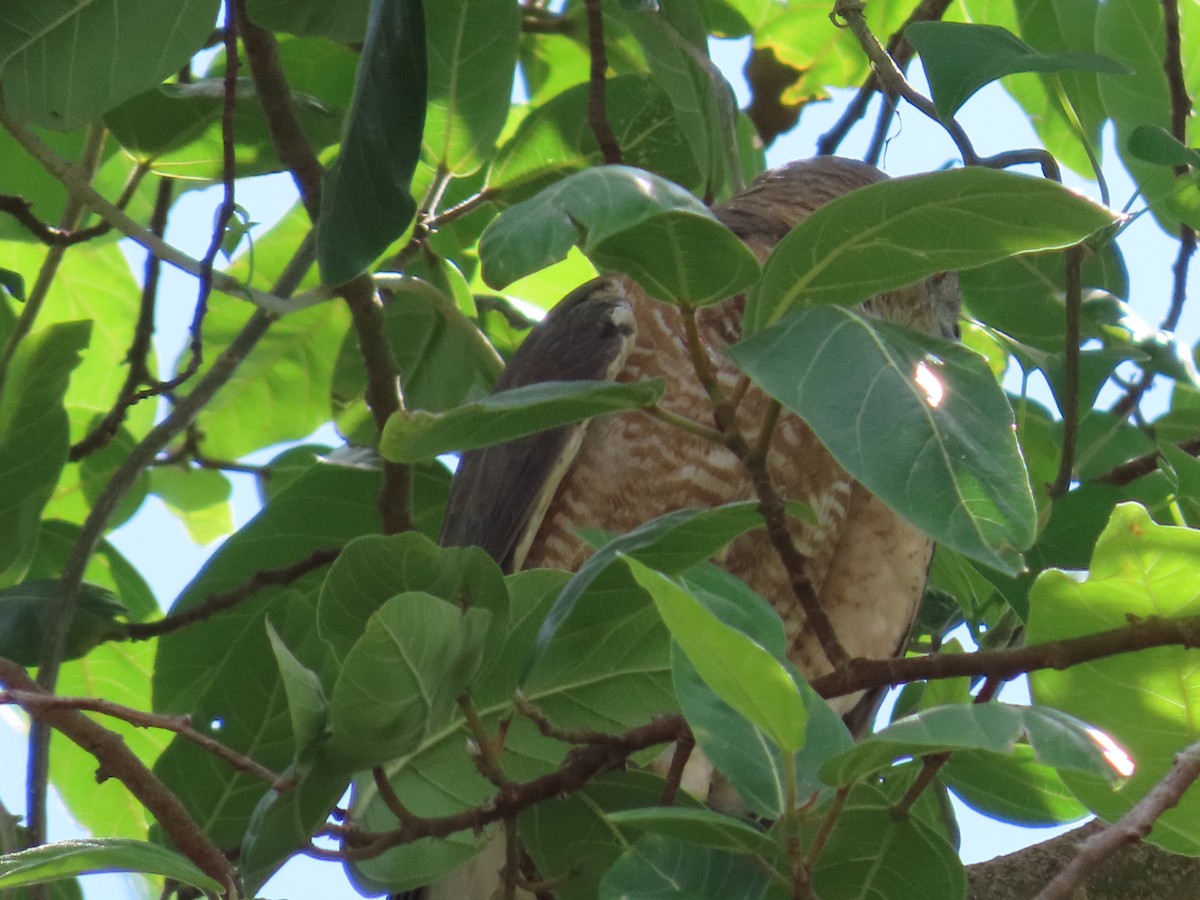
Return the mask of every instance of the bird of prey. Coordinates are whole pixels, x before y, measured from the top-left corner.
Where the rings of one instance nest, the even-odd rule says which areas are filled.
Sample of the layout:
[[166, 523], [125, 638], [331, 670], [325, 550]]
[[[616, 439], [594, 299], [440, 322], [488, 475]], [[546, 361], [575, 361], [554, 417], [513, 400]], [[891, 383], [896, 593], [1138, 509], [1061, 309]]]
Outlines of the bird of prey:
[[[454, 479], [441, 538], [443, 545], [483, 547], [507, 572], [536, 567], [576, 570], [591, 551], [577, 531], [591, 527], [621, 534], [666, 511], [706, 507], [754, 498], [753, 485], [738, 459], [726, 448], [634, 411], [604, 417], [463, 455]], [[924, 588], [932, 541], [856, 483], [837, 463], [801, 419], [785, 410], [773, 430], [768, 458], [769, 472], [783, 498], [802, 502], [815, 514], [815, 523], [796, 519], [790, 525], [815, 593], [850, 656], [885, 657], [900, 651]], [[652, 300], [628, 278], [607, 274], [573, 291], [532, 330], [497, 382], [497, 392], [548, 380], [612, 379], [623, 383], [662, 376], [666, 381], [663, 409], [711, 427], [712, 407], [686, 348], [682, 315], [674, 306]], [[825, 156], [772, 170], [712, 212], [762, 259], [797, 222], [830, 200], [887, 177], [876, 168], [857, 161]], [[829, 664], [796, 601], [785, 570], [762, 528], [735, 540], [716, 561], [770, 601], [784, 622], [791, 659], [809, 679], [829, 671]], [[957, 278], [952, 272], [866, 301], [864, 310], [892, 322], [942, 336], [956, 335], [959, 301]], [[742, 376], [724, 351], [740, 338], [743, 297], [698, 311], [699, 333], [719, 382], [732, 393]], [[738, 422], [752, 443], [761, 428], [770, 399], [751, 385], [738, 404]]]
[[[624, 412], [464, 454], [454, 478], [441, 537], [442, 545], [483, 547], [507, 572], [536, 567], [576, 570], [591, 552], [578, 530], [596, 528], [620, 534], [672, 509], [711, 507], [756, 497], [750, 477], [730, 449], [637, 412]], [[816, 595], [850, 657], [889, 657], [903, 650], [924, 588], [933, 542], [849, 477], [800, 418], [784, 409], [771, 433], [767, 466], [779, 494], [812, 510], [816, 520], [793, 519], [788, 523]], [[610, 273], [575, 289], [531, 331], [496, 384], [497, 392], [548, 380], [608, 379], [626, 383], [661, 376], [667, 385], [661, 408], [711, 428], [713, 408], [688, 352], [682, 315], [676, 307], [650, 299], [631, 279]], [[750, 187], [712, 212], [763, 260], [789, 229], [828, 201], [888, 177], [866, 163], [825, 156], [763, 173]], [[786, 571], [762, 528], [735, 539], [715, 561], [770, 601], [784, 622], [789, 658], [808, 678], [819, 676], [832, 668], [796, 600]], [[895, 323], [946, 337], [956, 336], [959, 305], [957, 277], [951, 272], [865, 301], [864, 311]], [[699, 334], [718, 381], [729, 394], [738, 390], [743, 378], [725, 350], [740, 339], [744, 297], [736, 297], [697, 312]], [[768, 416], [769, 397], [751, 384], [738, 401], [737, 422], [753, 445]], [[858, 731], [870, 722], [870, 698], [843, 698], [835, 707]], [[434, 888], [433, 897], [488, 897], [481, 881], [452, 880]], [[499, 860], [486, 867], [494, 885]], [[860, 398], [845, 396], [843, 403], [853, 406]]]

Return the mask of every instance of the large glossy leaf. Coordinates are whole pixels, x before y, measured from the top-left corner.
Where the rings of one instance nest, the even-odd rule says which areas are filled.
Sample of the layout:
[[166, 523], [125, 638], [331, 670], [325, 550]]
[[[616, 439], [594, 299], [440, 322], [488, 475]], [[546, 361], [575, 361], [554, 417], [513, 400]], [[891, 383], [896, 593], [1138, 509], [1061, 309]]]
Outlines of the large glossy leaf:
[[330, 752], [353, 763], [355, 768], [368, 768], [409, 752], [426, 734], [446, 726], [457, 699], [480, 669], [491, 616], [485, 609], [461, 610], [442, 599], [412, 590], [389, 599], [368, 619], [364, 632], [345, 657], [332, 694], [330, 710], [331, 738]]
[[655, 10], [623, 12], [622, 20], [638, 40], [652, 74], [668, 93], [678, 121], [701, 174], [704, 195], [721, 198], [728, 195], [740, 170], [735, 135], [736, 110], [731, 89], [720, 72], [709, 60], [706, 29], [698, 5], [684, 0], [663, 0]]
[[[1111, 821], [1125, 812], [1165, 775], [1178, 751], [1200, 738], [1197, 702], [1200, 684], [1192, 651], [1179, 647], [1163, 647], [1132, 654], [1122, 654], [1072, 667], [1061, 672], [1048, 671], [1031, 674], [1033, 698], [1083, 718], [1112, 735], [1132, 756], [1138, 770], [1120, 791], [1112, 792], [1102, 784], [1069, 777], [1066, 783], [1094, 812]], [[1028, 640], [1037, 643], [1075, 637], [1125, 625], [1131, 618], [1187, 616], [1200, 612], [1200, 600], [1195, 577], [1195, 563], [1200, 550], [1200, 531], [1156, 525], [1142, 508], [1134, 504], [1120, 504], [1096, 543], [1088, 577], [1084, 582], [1064, 571], [1045, 571], [1032, 588]], [[1176, 852], [1200, 854], [1200, 798], [1187, 793], [1176, 807], [1167, 811], [1157, 822], [1149, 839]]]
[[[1140, 126], [1170, 127], [1170, 94], [1164, 68], [1163, 20], [1161, 5], [1151, 0], [1129, 0], [1120, 4], [1098, 4], [1095, 24], [1096, 50], [1124, 62], [1133, 69], [1135, 74], [1122, 77], [1100, 77], [1099, 82], [1100, 97], [1115, 126], [1117, 150], [1161, 227], [1170, 234], [1178, 233], [1177, 222], [1181, 220], [1195, 226], [1200, 224], [1200, 189], [1189, 176], [1178, 177], [1170, 170], [1156, 164], [1144, 162], [1128, 150], [1128, 137]], [[1194, 80], [1196, 75], [1189, 66], [1188, 78]], [[1187, 84], [1189, 92], [1196, 90], [1196, 84]], [[1190, 10], [1181, 9], [1182, 16], [1190, 16]], [[1194, 142], [1194, 133], [1189, 136], [1189, 144]]]
[[764, 328], [794, 309], [817, 304], [853, 305], [881, 291], [912, 284], [931, 273], [983, 265], [1015, 254], [1071, 246], [1113, 221], [1111, 213], [1048, 180], [975, 167], [894, 179], [873, 184], [831, 201], [806, 218], [781, 241], [764, 266], [763, 277], [748, 299], [745, 320], [747, 334]]
[[[522, 695], [559, 726], [600, 728], [616, 732], [646, 722], [651, 715], [673, 709], [667, 672], [668, 636], [653, 608], [623, 567], [615, 567], [592, 585], [581, 615], [574, 616], [525, 680]], [[463, 724], [458, 718], [424, 739], [412, 755], [384, 764], [394, 787], [417, 815], [447, 815], [484, 801], [496, 791], [479, 773], [465, 751]], [[538, 626], [563, 583], [564, 573], [537, 570], [508, 577], [512, 606], [508, 635], [497, 661], [472, 690], [472, 699], [487, 728], [494, 729], [501, 718], [511, 716], [513, 691], [528, 658]], [[463, 832], [444, 842], [423, 842], [398, 848], [376, 859], [355, 863], [350, 874], [361, 889], [376, 891], [397, 890], [424, 884], [478, 850], [481, 837]], [[508, 727], [501, 764], [509, 777], [519, 780], [535, 778], [560, 765], [569, 746], [542, 736], [528, 720], [517, 715]], [[356, 817], [370, 828], [394, 828], [395, 818], [380, 800], [370, 778], [357, 782], [351, 806]]]
[[[287, 647], [308, 667], [318, 669], [327, 651], [315, 628], [317, 597], [325, 572], [318, 569], [287, 587], [264, 587], [238, 606], [159, 639], [154, 678], [154, 703], [156, 710], [191, 715], [199, 727], [212, 727], [221, 741], [281, 772], [294, 756], [292, 727], [282, 681], [268, 641], [265, 620], [267, 616]], [[354, 537], [379, 532], [377, 473], [316, 463], [271, 500], [261, 513], [223, 544], [173, 606], [174, 611], [190, 609], [214, 593], [233, 589], [261, 570], [293, 564], [320, 548], [338, 547]], [[192, 815], [219, 844], [230, 846], [239, 844], [252, 811], [266, 790], [261, 781], [214, 766], [208, 754], [190, 743], [175, 740], [156, 764], [154, 772], [178, 793]], [[195, 773], [202, 769], [212, 776], [197, 780]]]
[[972, 95], [985, 85], [1004, 76], [1020, 72], [1058, 72], [1070, 69], [1080, 69], [1111, 74], [1130, 74], [1131, 70], [1123, 64], [1098, 54], [1076, 52], [1040, 53], [1003, 28], [993, 25], [925, 21], [912, 23], [905, 30], [905, 37], [919, 53], [929, 82], [935, 107], [942, 118], [951, 118]]
[[1070, 792], [1055, 770], [1035, 761], [1034, 749], [1018, 743], [1009, 757], [985, 751], [961, 751], [953, 753], [939, 773], [939, 778], [966, 804], [989, 817], [1029, 827], [1041, 827], [1076, 821], [1087, 815], [1088, 811]]
[[159, 845], [119, 838], [107, 838], [58, 842], [0, 856], [0, 889], [40, 883], [95, 872], [122, 871], [161, 875], [213, 894], [224, 894], [224, 886], [204, 873], [182, 854]]
[[983, 750], [999, 753], [1010, 753], [1019, 740], [1027, 739], [1039, 762], [1057, 769], [1081, 772], [1115, 783], [1121, 774], [1110, 761], [1106, 745], [1087, 724], [1055, 709], [989, 703], [940, 706], [902, 719], [828, 761], [821, 769], [821, 778], [828, 783], [844, 787], [871, 773], [887, 768], [897, 759], [960, 749]]
[[520, 8], [508, 0], [431, 0], [425, 4], [428, 57], [428, 105], [423, 141], [426, 162], [457, 176], [475, 171], [488, 157], [507, 117], [520, 30]]
[[[218, 16], [219, 0], [187, 0], [167, 4], [141, 0], [15, 0], [0, 9], [0, 73], [5, 85], [5, 102], [15, 117], [34, 124], [66, 131], [83, 125], [134, 94], [151, 87], [178, 70], [206, 41]], [[140, 52], [147, 47], [156, 48], [154, 53]]]
[[623, 166], [607, 166], [575, 173], [503, 213], [486, 228], [479, 244], [484, 280], [497, 288], [562, 259], [576, 243], [599, 269], [624, 272], [659, 299], [699, 305], [724, 299], [748, 287], [759, 276], [757, 259], [702, 203], [682, 188], [648, 172]]
[[1021, 567], [1020, 552], [1034, 543], [1035, 513], [1027, 475], [1016, 444], [1011, 408], [984, 361], [963, 346], [875, 320], [839, 306], [818, 306], [804, 310], [732, 348], [731, 355], [756, 382], [807, 422], [840, 464], [875, 495], [942, 544], [1000, 570], [1015, 574]]
[[[662, 778], [644, 771], [619, 770], [594, 778], [578, 793], [537, 804], [523, 811], [518, 818], [518, 829], [522, 844], [547, 880], [553, 879], [559, 886], [555, 890], [556, 900], [595, 900], [600, 877], [624, 851], [628, 843], [625, 834], [638, 834], [638, 824], [630, 824], [625, 833], [613, 828], [613, 817], [658, 805], [664, 786]], [[667, 812], [677, 814], [677, 819], [699, 812], [699, 803], [684, 791], [676, 796], [676, 806]]]
[[4, 372], [0, 408], [0, 499], [0, 584], [10, 584], [20, 579], [33, 556], [42, 512], [67, 461], [69, 435], [67, 414], [63, 406], [71, 373], [90, 337], [90, 322], [57, 324], [30, 334], [21, 342]]
[[[561, 177], [603, 161], [587, 118], [588, 84], [578, 84], [532, 109], [510, 138], [500, 148], [488, 172], [487, 186], [504, 204], [522, 200]], [[648, 170], [695, 191], [702, 190], [697, 166], [672, 109], [669, 95], [647, 74], [629, 74], [607, 80], [605, 88], [606, 114], [626, 164]]]
[[795, 753], [804, 745], [807, 712], [798, 690], [783, 665], [761, 646], [742, 633], [720, 621], [686, 590], [677, 583], [631, 558], [625, 557], [625, 561], [639, 585], [649, 593], [674, 639], [705, 682], [717, 695], [755, 726], [766, 732], [784, 753]]
[[700, 900], [758, 900], [766, 893], [768, 876], [757, 863], [744, 855], [690, 843], [651, 832], [643, 836], [601, 878], [598, 897], [602, 900], [665, 900], [669, 898], [693, 898]]
[[419, 155], [426, 107], [426, 46], [422, 0], [373, 0], [366, 40], [339, 158], [325, 178], [318, 225], [317, 254], [324, 283], [338, 285], [361, 273], [410, 225], [417, 205], [408, 190]]
[[370, 0], [344, 0], [335, 5], [329, 4], [321, 0], [248, 0], [246, 7], [250, 19], [264, 28], [299, 35], [319, 35], [337, 41], [361, 41], [366, 33], [370, 4]]
[[865, 897], [894, 898], [925, 896], [942, 900], [959, 900], [966, 896], [966, 875], [953, 846], [916, 816], [897, 817], [891, 810], [893, 801], [877, 787], [862, 784], [852, 790], [820, 857], [813, 868], [813, 887], [822, 900], [860, 900]]
[[416, 462], [454, 450], [468, 450], [493, 445], [607, 413], [654, 406], [663, 394], [662, 379], [627, 384], [593, 381], [563, 382], [545, 382], [496, 393], [478, 401], [456, 407], [444, 413], [432, 413], [421, 410], [394, 414], [386, 424], [381, 440], [381, 452], [386, 458], [398, 462]]

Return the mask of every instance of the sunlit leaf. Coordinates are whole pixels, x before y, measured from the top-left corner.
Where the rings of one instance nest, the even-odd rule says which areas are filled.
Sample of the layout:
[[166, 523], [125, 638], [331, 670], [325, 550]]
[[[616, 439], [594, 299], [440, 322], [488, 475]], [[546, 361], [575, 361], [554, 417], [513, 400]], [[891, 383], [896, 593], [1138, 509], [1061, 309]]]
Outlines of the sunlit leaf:
[[1028, 478], [1016, 444], [1011, 408], [984, 361], [963, 346], [867, 317], [841, 307], [821, 305], [801, 311], [732, 347], [731, 356], [760, 386], [807, 422], [842, 466], [882, 501], [942, 544], [1000, 570], [1015, 574], [1021, 567], [1020, 551], [1033, 544], [1036, 522]]
[[33, 848], [0, 856], [0, 888], [8, 889], [22, 885], [37, 884], [89, 873], [110, 871], [139, 872], [164, 876], [213, 894], [224, 894], [224, 886], [204, 873], [182, 854], [159, 845], [125, 839], [110, 838], [66, 841], [46, 844]]

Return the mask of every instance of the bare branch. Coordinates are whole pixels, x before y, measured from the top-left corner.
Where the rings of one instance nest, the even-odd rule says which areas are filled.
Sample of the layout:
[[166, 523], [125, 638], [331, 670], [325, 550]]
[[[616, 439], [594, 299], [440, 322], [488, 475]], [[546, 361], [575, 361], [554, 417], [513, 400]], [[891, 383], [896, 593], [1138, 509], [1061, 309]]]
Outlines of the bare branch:
[[[118, 779], [154, 817], [177, 848], [202, 870], [222, 884], [230, 897], [239, 896], [235, 871], [222, 852], [190, 817], [179, 800], [134, 754], [119, 735], [95, 722], [77, 710], [33, 701], [25, 707], [33, 719], [60, 732], [95, 758], [99, 764], [98, 777]], [[23, 668], [10, 660], [0, 658], [0, 681], [10, 689], [32, 696], [46, 696], [47, 692], [30, 679]]]
[[253, 596], [264, 587], [290, 585], [307, 574], [332, 563], [341, 552], [341, 548], [317, 549], [303, 559], [286, 566], [255, 572], [246, 582], [231, 590], [211, 595], [191, 609], [149, 623], [128, 623], [125, 627], [125, 636], [132, 640], [145, 640], [161, 636], [210, 618], [220, 612], [233, 608]]
[[982, 676], [1003, 681], [1040, 669], [1061, 670], [1089, 661], [1160, 646], [1200, 647], [1200, 615], [1176, 618], [1149, 617], [1132, 622], [1127, 626], [1084, 636], [1011, 649], [979, 651], [965, 654], [937, 654], [899, 659], [854, 659], [845, 668], [812, 680], [812, 686], [822, 697], [830, 698], [882, 686], [894, 686], [922, 680], [933, 680], [967, 676]]
[[1188, 747], [1176, 755], [1171, 769], [1139, 802], [1116, 822], [1088, 838], [1069, 865], [1057, 874], [1034, 900], [1064, 900], [1074, 895], [1088, 877], [1090, 873], [1125, 846], [1139, 842], [1147, 836], [1163, 813], [1178, 804], [1184, 793], [1200, 775], [1200, 742]]
[[605, 164], [620, 164], [622, 160], [621, 150], [607, 120], [605, 100], [605, 82], [607, 70], [603, 23], [600, 0], [584, 0], [587, 19], [588, 44], [590, 59], [588, 102], [588, 121], [599, 146]]
[[1078, 245], [1068, 249], [1065, 254], [1065, 338], [1062, 395], [1059, 399], [1063, 430], [1061, 457], [1058, 472], [1054, 483], [1048, 487], [1048, 496], [1054, 499], [1064, 496], [1069, 489], [1073, 476], [1079, 417], [1079, 407], [1080, 351], [1082, 290], [1081, 273], [1083, 254], [1082, 248]]

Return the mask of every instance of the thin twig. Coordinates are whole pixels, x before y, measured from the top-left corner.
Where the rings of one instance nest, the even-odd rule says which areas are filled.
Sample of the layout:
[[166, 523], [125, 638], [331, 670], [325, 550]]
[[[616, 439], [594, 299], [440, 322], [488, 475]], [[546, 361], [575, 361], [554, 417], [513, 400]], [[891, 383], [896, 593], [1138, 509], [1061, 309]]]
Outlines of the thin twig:
[[[12, 118], [0, 101], [0, 123], [45, 170], [63, 184], [71, 195], [75, 196], [119, 231], [165, 262], [197, 277], [201, 274], [201, 263], [143, 227], [115, 205], [98, 193], [76, 167], [63, 160], [27, 127]], [[329, 289], [321, 287], [297, 296], [289, 300], [251, 287], [222, 272], [213, 272], [213, 287], [222, 292], [245, 299], [265, 311], [281, 316], [324, 302], [334, 295]]]
[[668, 807], [673, 805], [682, 782], [683, 773], [689, 759], [695, 747], [695, 739], [690, 729], [684, 729], [677, 738], [672, 758], [665, 777], [665, 783], [659, 801], [659, 806]]
[[[863, 117], [873, 95], [879, 88], [879, 80], [873, 69], [865, 79], [857, 94], [832, 129], [821, 136], [817, 143], [818, 155], [831, 155], [856, 123]], [[898, 30], [891, 35], [887, 43], [886, 50], [901, 71], [905, 71], [915, 52], [904, 36], [905, 29], [914, 22], [940, 20], [953, 0], [922, 0]]]
[[1054, 499], [1064, 496], [1070, 487], [1074, 470], [1079, 418], [1081, 313], [1082, 297], [1081, 269], [1083, 256], [1083, 248], [1077, 245], [1065, 251], [1065, 337], [1062, 393], [1059, 402], [1062, 419], [1062, 447], [1057, 477], [1048, 490], [1048, 496]]
[[125, 637], [133, 641], [145, 640], [165, 635], [210, 618], [218, 613], [235, 607], [253, 596], [262, 589], [269, 586], [287, 586], [308, 574], [332, 563], [341, 552], [341, 548], [322, 548], [314, 551], [304, 558], [291, 564], [272, 569], [260, 570], [236, 588], [209, 596], [195, 606], [185, 611], [167, 616], [157, 621], [142, 623], [129, 623], [124, 626]]
[[344, 840], [342, 851], [344, 857], [356, 860], [374, 858], [392, 848], [427, 837], [439, 838], [463, 831], [476, 831], [488, 825], [505, 819], [541, 801], [570, 794], [579, 790], [598, 774], [623, 764], [629, 755], [648, 747], [676, 740], [685, 724], [681, 716], [673, 715], [663, 717], [625, 732], [619, 742], [582, 746], [569, 753], [565, 764], [557, 770], [528, 782], [510, 783], [499, 789], [496, 795], [481, 805], [452, 815], [436, 818], [419, 818], [393, 831], [373, 832], [351, 826], [336, 829]]
[[[22, 341], [32, 331], [69, 245], [51, 245], [38, 272], [38, 276], [22, 308], [21, 312], [0, 354], [0, 392], [2, 392], [12, 359]], [[103, 125], [95, 124], [89, 128], [81, 157], [80, 176], [90, 182], [99, 166], [106, 133]], [[74, 194], [68, 195], [60, 221], [60, 228], [67, 232], [76, 227], [83, 215], [84, 205]]]
[[193, 727], [189, 717], [153, 714], [102, 699], [87, 697], [68, 697], [18, 690], [0, 691], [0, 704], [15, 704], [30, 712], [34, 708], [54, 708], [94, 712], [120, 720], [139, 728], [152, 728], [169, 731], [195, 743], [203, 749], [226, 762], [230, 767], [271, 784], [276, 790], [285, 789], [288, 785], [281, 777], [252, 759], [224, 745]]
[[588, 103], [588, 122], [599, 146], [605, 164], [620, 164], [622, 160], [621, 150], [608, 123], [605, 99], [605, 82], [607, 70], [607, 61], [604, 40], [604, 31], [600, 0], [584, 0], [587, 22], [588, 47], [590, 56]]
[[[34, 702], [25, 707], [34, 721], [58, 731], [94, 757], [99, 764], [99, 776], [117, 778], [152, 815], [175, 846], [203, 871], [223, 885], [231, 898], [239, 896], [235, 872], [223, 853], [191, 818], [176, 796], [132, 752], [121, 737], [78, 711]], [[46, 691], [31, 680], [23, 668], [10, 660], [0, 658], [0, 681], [10, 689], [31, 695], [46, 695]]]
[[[301, 127], [292, 103], [291, 92], [280, 60], [278, 44], [273, 33], [254, 24], [247, 16], [245, 0], [236, 0], [236, 10], [248, 61], [276, 154], [292, 174], [304, 206], [312, 221], [316, 223], [320, 207], [322, 167]], [[380, 433], [392, 414], [402, 411], [403, 407], [398, 381], [398, 370], [391, 353], [381, 306], [370, 276], [364, 274], [337, 288], [347, 303], [367, 375], [366, 402]], [[384, 534], [398, 533], [413, 529], [411, 506], [412, 480], [411, 467], [384, 461], [379, 501]]]
[[[1089, 480], [1093, 483], [1101, 483], [1122, 486], [1157, 470], [1159, 460], [1163, 458], [1162, 451], [1156, 450], [1117, 466], [1105, 473]], [[1200, 436], [1179, 443], [1175, 447], [1192, 456], [1200, 456]]]
[[766, 462], [766, 454], [751, 447], [736, 421], [736, 411], [722, 392], [706, 348], [699, 334], [695, 310], [685, 306], [680, 308], [688, 352], [697, 378], [709, 397], [716, 427], [725, 437], [725, 444], [744, 466], [754, 486], [768, 536], [788, 576], [789, 583], [806, 617], [806, 624], [811, 628], [828, 660], [835, 670], [843, 668], [850, 660], [805, 571], [806, 561], [796, 546], [787, 523], [786, 504], [773, 483]]
[[557, 726], [550, 721], [538, 707], [531, 703], [518, 692], [514, 700], [514, 705], [517, 712], [534, 723], [540, 732], [545, 736], [555, 740], [574, 745], [609, 744], [619, 744], [623, 739], [621, 735], [598, 731], [591, 729], [568, 729]]
[[[147, 253], [144, 266], [143, 285], [134, 335], [126, 355], [126, 362], [129, 367], [113, 407], [85, 437], [71, 447], [69, 460], [77, 461], [106, 446], [118, 432], [130, 408], [140, 400], [136, 396], [140, 387], [153, 379], [147, 364], [154, 332], [154, 317], [162, 262], [153, 254]], [[172, 178], [159, 178], [149, 226], [150, 231], [160, 237], [164, 236], [169, 211], [174, 195]]]
[[1064, 900], [1074, 895], [1092, 871], [1125, 846], [1139, 842], [1149, 834], [1160, 817], [1169, 809], [1177, 805], [1184, 794], [1200, 775], [1200, 743], [1195, 743], [1177, 754], [1170, 770], [1144, 797], [1116, 822], [1089, 838], [1069, 864], [1055, 876], [1037, 896], [1034, 900]]

